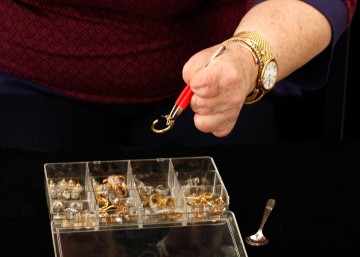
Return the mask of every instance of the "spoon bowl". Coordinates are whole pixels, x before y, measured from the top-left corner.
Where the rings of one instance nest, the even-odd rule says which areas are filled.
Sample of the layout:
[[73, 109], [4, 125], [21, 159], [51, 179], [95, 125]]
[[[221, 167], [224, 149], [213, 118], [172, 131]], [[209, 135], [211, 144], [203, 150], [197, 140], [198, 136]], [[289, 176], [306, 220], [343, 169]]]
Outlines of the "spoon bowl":
[[257, 233], [251, 236], [249, 236], [246, 238], [246, 242], [250, 245], [254, 246], [258, 246], [265, 245], [269, 243], [269, 240], [263, 235], [262, 231], [258, 231]]
[[268, 199], [268, 200], [265, 207], [263, 216], [261, 222], [260, 226], [257, 232], [253, 235], [246, 237], [245, 241], [250, 245], [255, 246], [260, 246], [265, 245], [269, 243], [269, 240], [264, 236], [263, 232], [263, 228], [271, 212], [275, 205], [275, 200], [273, 199]]

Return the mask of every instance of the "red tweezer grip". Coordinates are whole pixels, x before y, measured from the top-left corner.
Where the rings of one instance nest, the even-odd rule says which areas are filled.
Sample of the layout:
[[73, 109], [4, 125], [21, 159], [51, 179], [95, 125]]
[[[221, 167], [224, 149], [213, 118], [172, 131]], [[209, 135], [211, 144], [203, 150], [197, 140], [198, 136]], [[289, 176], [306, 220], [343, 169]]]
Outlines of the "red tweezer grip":
[[190, 103], [193, 92], [188, 83], [177, 99], [175, 104], [181, 108], [181, 109], [185, 109], [188, 105]]

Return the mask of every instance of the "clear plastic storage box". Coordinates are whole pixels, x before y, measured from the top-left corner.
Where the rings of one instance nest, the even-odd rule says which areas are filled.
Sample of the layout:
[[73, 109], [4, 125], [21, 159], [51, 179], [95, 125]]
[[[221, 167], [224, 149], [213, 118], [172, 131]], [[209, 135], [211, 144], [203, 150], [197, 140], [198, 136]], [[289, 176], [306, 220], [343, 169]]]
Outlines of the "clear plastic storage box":
[[49, 210], [55, 257], [65, 257], [119, 256], [124, 257], [167, 257], [247, 257], [235, 216], [229, 209], [229, 196], [212, 157], [190, 157], [188, 158], [168, 158], [54, 163], [46, 163], [44, 167], [46, 184], [46, 192]]

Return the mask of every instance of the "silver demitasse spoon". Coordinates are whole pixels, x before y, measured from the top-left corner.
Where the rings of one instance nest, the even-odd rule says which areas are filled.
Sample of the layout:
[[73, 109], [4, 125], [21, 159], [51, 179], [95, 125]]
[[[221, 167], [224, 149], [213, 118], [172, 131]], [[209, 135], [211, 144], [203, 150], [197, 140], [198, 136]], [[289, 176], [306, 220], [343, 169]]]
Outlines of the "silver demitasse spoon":
[[246, 237], [245, 241], [250, 245], [255, 246], [260, 246], [265, 245], [270, 242], [269, 241], [264, 235], [262, 231], [263, 231], [263, 228], [271, 212], [275, 205], [275, 200], [273, 199], [268, 199], [268, 200], [265, 207], [263, 216], [261, 222], [260, 226], [257, 232], [253, 235]]

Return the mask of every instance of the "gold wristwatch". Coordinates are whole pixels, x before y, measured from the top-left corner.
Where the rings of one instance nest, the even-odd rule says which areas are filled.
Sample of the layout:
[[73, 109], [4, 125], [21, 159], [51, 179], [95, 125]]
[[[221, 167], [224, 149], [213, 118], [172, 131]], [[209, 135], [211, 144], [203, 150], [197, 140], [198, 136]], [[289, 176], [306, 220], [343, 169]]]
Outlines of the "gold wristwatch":
[[274, 88], [276, 81], [278, 69], [277, 63], [269, 45], [261, 36], [256, 34], [252, 32], [242, 32], [235, 35], [231, 38], [222, 43], [235, 42], [240, 44], [250, 50], [255, 62], [259, 67], [256, 85], [253, 91], [246, 98], [244, 103], [249, 105], [258, 101], [269, 91]]

